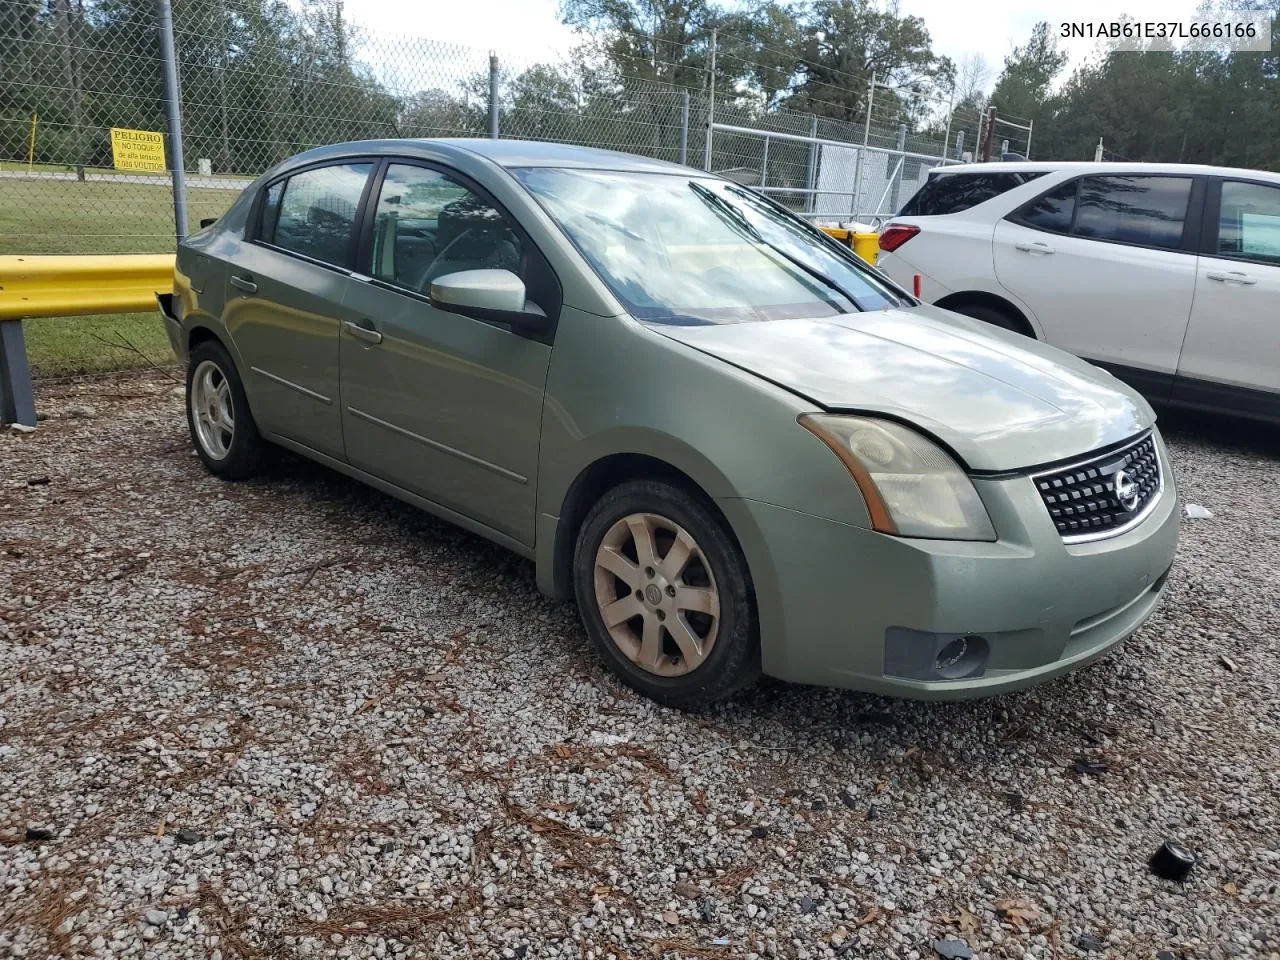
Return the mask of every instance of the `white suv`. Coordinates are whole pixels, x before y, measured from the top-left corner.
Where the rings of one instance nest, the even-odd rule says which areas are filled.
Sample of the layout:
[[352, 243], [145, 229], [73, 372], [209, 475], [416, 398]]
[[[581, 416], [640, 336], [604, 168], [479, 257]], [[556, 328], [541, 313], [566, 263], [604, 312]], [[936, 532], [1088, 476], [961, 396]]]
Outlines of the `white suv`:
[[919, 273], [924, 300], [1049, 342], [1107, 368], [1157, 402], [1227, 412], [1267, 420], [1280, 420], [1280, 174], [1204, 166], [1159, 164], [1001, 162], [937, 168], [882, 232], [880, 267], [908, 290]]

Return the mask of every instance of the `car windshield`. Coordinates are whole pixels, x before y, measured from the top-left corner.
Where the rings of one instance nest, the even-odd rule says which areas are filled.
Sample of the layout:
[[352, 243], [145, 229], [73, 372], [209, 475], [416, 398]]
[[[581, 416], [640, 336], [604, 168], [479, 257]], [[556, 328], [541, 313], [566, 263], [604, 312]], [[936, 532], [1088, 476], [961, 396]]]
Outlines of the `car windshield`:
[[904, 305], [910, 302], [844, 251], [762, 197], [727, 181], [697, 176], [551, 168], [524, 168], [513, 171], [560, 225], [631, 314], [641, 320], [690, 325], [825, 316]]

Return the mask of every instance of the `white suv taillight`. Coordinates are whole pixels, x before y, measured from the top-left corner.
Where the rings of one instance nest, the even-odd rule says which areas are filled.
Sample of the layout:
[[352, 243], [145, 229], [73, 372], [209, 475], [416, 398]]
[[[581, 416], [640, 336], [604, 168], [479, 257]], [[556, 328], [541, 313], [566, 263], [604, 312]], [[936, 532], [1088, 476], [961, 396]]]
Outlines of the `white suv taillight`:
[[879, 239], [879, 246], [882, 251], [893, 252], [921, 231], [920, 227], [914, 225], [891, 223], [881, 232]]

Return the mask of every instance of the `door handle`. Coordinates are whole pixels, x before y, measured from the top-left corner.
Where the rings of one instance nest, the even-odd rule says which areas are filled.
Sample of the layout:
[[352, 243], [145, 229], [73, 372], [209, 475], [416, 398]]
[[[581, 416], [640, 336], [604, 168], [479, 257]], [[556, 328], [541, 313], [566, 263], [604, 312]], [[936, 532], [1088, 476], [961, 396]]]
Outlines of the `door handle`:
[[256, 293], [258, 289], [257, 285], [251, 278], [235, 275], [231, 275], [229, 279], [231, 285], [247, 293]]
[[353, 321], [344, 321], [344, 327], [348, 333], [355, 338], [371, 344], [380, 344], [383, 339], [383, 335], [379, 332], [368, 327], [363, 326]]
[[1035, 254], [1045, 255], [1054, 253], [1054, 249], [1046, 243], [1037, 241], [1030, 243], [1015, 243], [1015, 249], [1019, 251]]
[[1237, 271], [1223, 272], [1211, 271], [1206, 273], [1206, 278], [1225, 283], [1232, 283], [1240, 285], [1252, 285], [1257, 282], [1256, 278], [1251, 277], [1243, 272]]

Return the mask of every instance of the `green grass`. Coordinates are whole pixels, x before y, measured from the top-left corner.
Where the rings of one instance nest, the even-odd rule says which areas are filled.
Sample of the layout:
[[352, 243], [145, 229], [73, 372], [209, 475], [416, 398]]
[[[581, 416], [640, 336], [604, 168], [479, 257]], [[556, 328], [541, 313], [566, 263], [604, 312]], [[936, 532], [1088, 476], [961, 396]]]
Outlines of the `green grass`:
[[174, 359], [160, 313], [149, 313], [58, 318], [40, 318], [23, 321], [28, 358], [34, 377], [47, 377], [94, 373], [173, 363]]
[[[175, 251], [171, 190], [161, 185], [81, 182], [72, 180], [28, 180], [0, 177], [0, 254], [100, 254], [165, 253]], [[159, 313], [27, 320], [24, 324], [29, 360], [37, 377], [109, 371], [146, 365], [144, 360], [122, 343], [126, 339], [156, 363], [169, 363], [173, 359]], [[235, 190], [189, 189], [189, 223], [194, 229], [202, 217], [221, 215], [238, 194]]]

